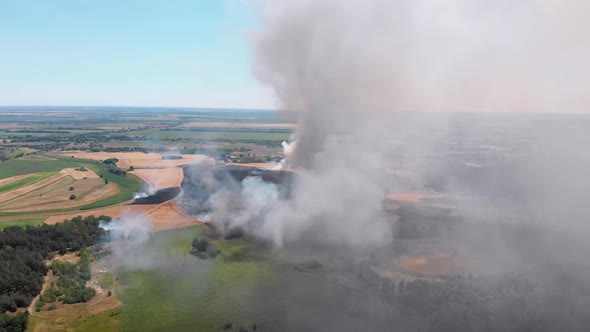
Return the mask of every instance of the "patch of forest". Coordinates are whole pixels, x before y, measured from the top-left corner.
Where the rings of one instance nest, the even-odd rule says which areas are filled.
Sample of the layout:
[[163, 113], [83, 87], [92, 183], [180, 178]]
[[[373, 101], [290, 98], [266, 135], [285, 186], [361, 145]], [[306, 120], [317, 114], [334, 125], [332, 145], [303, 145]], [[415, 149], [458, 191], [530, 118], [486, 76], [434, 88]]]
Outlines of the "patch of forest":
[[57, 282], [52, 282], [50, 286], [40, 297], [36, 304], [35, 311], [41, 311], [47, 303], [49, 304], [45, 310], [51, 310], [56, 309], [55, 302], [60, 302], [67, 304], [86, 302], [93, 298], [97, 293], [92, 287], [86, 287], [86, 281], [90, 280], [91, 276], [89, 253], [87, 249], [83, 248], [80, 252], [80, 260], [78, 264], [71, 263], [66, 261], [56, 261], [49, 266], [53, 274], [58, 277]]
[[[49, 270], [44, 261], [52, 258], [56, 253], [61, 254], [78, 251], [96, 243], [105, 232], [99, 225], [100, 220], [111, 221], [109, 216], [89, 216], [85, 218], [79, 216], [54, 225], [43, 224], [37, 227], [8, 227], [0, 232], [0, 287], [0, 313], [16, 311], [20, 307], [29, 307], [33, 297], [41, 291], [44, 277]], [[59, 289], [63, 290], [62, 299], [64, 303], [74, 303], [76, 299], [85, 298], [89, 295], [77, 293], [89, 292], [80, 288], [80, 281], [88, 277], [89, 270], [86, 265], [75, 266], [75, 274], [70, 266], [62, 266], [53, 264], [52, 269], [61, 276]]]

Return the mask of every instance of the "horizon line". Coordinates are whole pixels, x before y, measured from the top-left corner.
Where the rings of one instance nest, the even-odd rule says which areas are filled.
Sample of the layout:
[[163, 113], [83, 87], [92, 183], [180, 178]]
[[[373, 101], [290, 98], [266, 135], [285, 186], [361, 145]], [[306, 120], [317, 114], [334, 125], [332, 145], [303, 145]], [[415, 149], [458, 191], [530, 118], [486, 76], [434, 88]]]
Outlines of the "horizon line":
[[23, 110], [35, 108], [108, 108], [123, 108], [146, 109], [164, 109], [187, 110], [201, 110], [224, 111], [236, 110], [251, 111], [280, 111], [279, 109], [263, 108], [239, 107], [212, 107], [200, 106], [196, 107], [192, 106], [144, 106], [112, 105], [0, 105], [0, 109], [19, 109]]

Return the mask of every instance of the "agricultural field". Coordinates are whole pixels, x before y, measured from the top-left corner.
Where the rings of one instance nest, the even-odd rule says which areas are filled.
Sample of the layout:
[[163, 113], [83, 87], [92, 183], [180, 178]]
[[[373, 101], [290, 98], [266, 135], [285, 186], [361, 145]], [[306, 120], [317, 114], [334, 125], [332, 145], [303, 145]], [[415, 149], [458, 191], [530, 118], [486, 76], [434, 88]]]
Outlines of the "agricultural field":
[[145, 139], [168, 140], [184, 139], [201, 140], [235, 141], [254, 142], [266, 142], [283, 141], [288, 139], [290, 135], [290, 130], [281, 130], [278, 132], [271, 132], [263, 130], [257, 131], [252, 131], [240, 130], [234, 131], [212, 130], [205, 130], [201, 131], [193, 130], [147, 130], [143, 131], [136, 131], [132, 134]]
[[0, 155], [0, 161], [13, 159], [21, 153], [30, 155], [34, 151], [79, 150], [97, 152], [162, 152], [168, 149], [174, 149], [184, 154], [199, 153], [222, 159], [229, 155], [241, 153], [245, 162], [265, 161], [270, 158], [279, 158], [281, 142], [289, 138], [294, 128], [295, 120], [292, 116], [264, 110], [217, 110], [172, 108], [167, 110], [144, 108], [101, 108], [99, 112], [92, 108], [48, 108], [25, 108], [11, 109], [4, 113], [0, 110]]
[[4, 223], [13, 224], [28, 224], [26, 220], [46, 219], [53, 214], [71, 211], [79, 211], [118, 204], [130, 200], [135, 192], [139, 192], [144, 185], [141, 179], [131, 174], [124, 176], [118, 176], [109, 172], [107, 165], [83, 159], [68, 158], [55, 154], [48, 153], [25, 156], [5, 161], [0, 164], [0, 225]]
[[0, 230], [5, 228], [8, 227], [17, 226], [21, 227], [32, 226], [37, 226], [41, 224], [45, 221], [45, 218], [34, 218], [32, 219], [22, 219], [14, 221], [6, 221], [0, 222]]
[[[96, 295], [87, 302], [71, 304], [54, 303], [39, 311], [34, 310], [38, 297], [30, 304], [29, 331], [102, 331], [106, 330], [141, 331], [180, 330], [217, 331], [230, 321], [236, 330], [241, 326], [250, 328], [258, 314], [252, 305], [275, 280], [270, 255], [258, 244], [242, 239], [230, 240], [216, 239], [211, 242], [221, 253], [216, 259], [203, 260], [189, 254], [194, 237], [199, 237], [206, 227], [173, 200], [168, 200], [161, 203], [133, 204], [133, 198], [171, 188], [180, 188], [184, 178], [183, 167], [193, 163], [260, 165], [272, 165], [271, 159], [280, 160], [280, 143], [290, 137], [295, 121], [267, 111], [247, 111], [175, 110], [166, 114], [143, 109], [104, 109], [102, 113], [91, 109], [67, 109], [35, 111], [25, 109], [0, 115], [0, 230], [13, 226], [34, 227], [43, 224], [56, 225], [73, 218], [107, 215], [120, 220], [138, 220], [147, 225], [151, 235], [141, 254], [141, 261], [150, 263], [142, 266], [112, 264], [110, 256], [92, 258], [92, 278], [86, 284], [96, 290]], [[58, 279], [50, 271], [45, 278], [43, 293]], [[57, 258], [77, 262], [76, 252]]]
[[[219, 331], [225, 322], [230, 321], [243, 326], [252, 325], [250, 309], [254, 307], [249, 304], [256, 299], [255, 293], [258, 288], [271, 281], [270, 265], [250, 244], [240, 241], [220, 241], [216, 243], [221, 252], [221, 256], [214, 260], [201, 260], [188, 253], [192, 239], [202, 231], [198, 226], [181, 230], [158, 233], [152, 246], [163, 249], [158, 253], [153, 253], [152, 257], [156, 263], [153, 267], [143, 270], [129, 270], [120, 272], [120, 281], [125, 290], [122, 299], [126, 306], [121, 309], [121, 327], [123, 331], [157, 331], [170, 328], [181, 331]], [[233, 258], [242, 255], [240, 259]]]
[[[159, 331], [166, 330], [189, 331], [219, 331], [225, 322], [230, 321], [238, 326], [250, 326], [254, 323], [251, 302], [257, 299], [256, 291], [266, 287], [273, 282], [270, 262], [261, 250], [242, 240], [219, 240], [214, 243], [221, 252], [220, 256], [214, 260], [202, 260], [190, 254], [192, 239], [201, 235], [204, 226], [193, 226], [187, 228], [157, 232], [145, 246], [152, 249], [144, 253], [144, 260], [147, 264], [140, 268], [130, 266], [121, 268], [114, 274], [110, 272], [101, 273], [100, 286], [106, 290], [125, 290], [121, 292], [115, 291], [109, 301], [104, 300], [80, 304], [73, 308], [44, 311], [32, 315], [32, 331], [60, 331], [65, 327], [78, 331], [102, 331], [106, 329], [115, 329], [123, 331]], [[115, 302], [115, 297], [123, 304], [114, 307], [109, 304]]]

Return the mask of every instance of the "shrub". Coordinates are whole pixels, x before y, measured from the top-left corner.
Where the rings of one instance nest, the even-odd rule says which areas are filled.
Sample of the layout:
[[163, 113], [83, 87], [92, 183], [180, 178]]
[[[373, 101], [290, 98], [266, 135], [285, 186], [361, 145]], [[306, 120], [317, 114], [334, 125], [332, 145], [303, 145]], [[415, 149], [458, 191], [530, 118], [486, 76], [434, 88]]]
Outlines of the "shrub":
[[70, 191], [73, 191], [74, 189], [73, 185], [72, 187], [71, 185], [69, 188]]
[[77, 198], [75, 194], [74, 196], [73, 194], [69, 196], [70, 201], [71, 200], [75, 200]]
[[205, 238], [194, 238], [192, 244], [193, 250], [194, 250], [198, 252], [206, 252], [208, 247], [209, 247], [209, 241]]
[[243, 237], [244, 235], [244, 230], [240, 227], [232, 227], [228, 232], [225, 237], [226, 240], [229, 240]]
[[183, 157], [178, 155], [165, 155], [160, 158], [163, 160], [178, 160], [183, 159]]

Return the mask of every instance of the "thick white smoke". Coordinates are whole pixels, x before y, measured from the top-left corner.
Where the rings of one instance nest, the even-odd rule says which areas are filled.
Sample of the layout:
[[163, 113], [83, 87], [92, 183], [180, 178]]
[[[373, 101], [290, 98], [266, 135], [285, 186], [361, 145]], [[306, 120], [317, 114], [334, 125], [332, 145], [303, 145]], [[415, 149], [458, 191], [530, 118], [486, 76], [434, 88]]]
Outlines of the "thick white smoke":
[[144, 268], [152, 263], [152, 259], [145, 255], [146, 246], [153, 232], [153, 226], [150, 220], [144, 216], [132, 215], [128, 215], [121, 218], [114, 219], [110, 222], [101, 222], [100, 227], [107, 231], [110, 240], [109, 245], [111, 252], [109, 258], [115, 267], [122, 268], [120, 267]]
[[144, 198], [149, 196], [149, 194], [144, 192], [136, 192], [134, 193], [133, 194], [133, 198], [134, 200], [140, 198]]
[[[263, 227], [260, 231], [278, 244], [294, 239], [311, 230], [321, 229], [329, 240], [348, 244], [379, 243], [391, 238], [386, 224], [380, 217], [383, 195], [382, 176], [389, 165], [383, 153], [398, 111], [530, 111], [581, 112], [590, 104], [590, 97], [585, 91], [590, 82], [590, 66], [585, 65], [590, 51], [590, 21], [583, 18], [590, 5], [583, 1], [529, 0], [514, 2], [502, 0], [457, 0], [453, 1], [375, 0], [362, 1], [350, 0], [284, 0], [263, 2], [261, 13], [262, 23], [254, 38], [255, 74], [275, 91], [281, 108], [298, 114], [298, 126], [291, 143], [284, 143], [285, 158], [279, 167], [298, 169], [293, 200], [277, 202], [271, 199], [265, 209]], [[430, 133], [423, 133], [425, 143]]]

